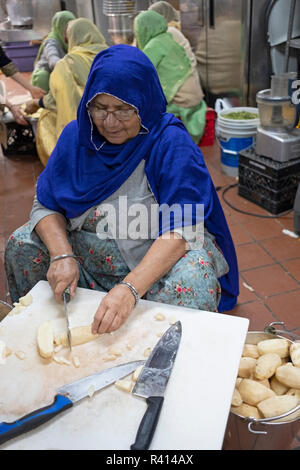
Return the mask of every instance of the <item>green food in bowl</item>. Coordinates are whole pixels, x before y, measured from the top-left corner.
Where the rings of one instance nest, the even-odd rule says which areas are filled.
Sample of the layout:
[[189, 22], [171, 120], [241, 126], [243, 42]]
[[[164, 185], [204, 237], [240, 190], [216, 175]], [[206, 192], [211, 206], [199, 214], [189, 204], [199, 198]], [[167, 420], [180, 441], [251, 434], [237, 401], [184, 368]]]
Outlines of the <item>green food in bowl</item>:
[[257, 113], [253, 113], [246, 111], [238, 111], [236, 112], [231, 112], [227, 114], [222, 115], [223, 118], [228, 119], [243, 120], [256, 119], [258, 118], [258, 114]]

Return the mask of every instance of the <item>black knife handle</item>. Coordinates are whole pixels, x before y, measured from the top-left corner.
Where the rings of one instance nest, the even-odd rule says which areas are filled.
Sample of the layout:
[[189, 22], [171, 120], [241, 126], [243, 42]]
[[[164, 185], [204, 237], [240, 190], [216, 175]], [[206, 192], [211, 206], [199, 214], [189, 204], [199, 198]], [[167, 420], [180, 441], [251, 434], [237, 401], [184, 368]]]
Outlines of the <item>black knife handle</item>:
[[146, 403], [147, 401], [148, 406], [140, 424], [136, 437], [135, 443], [131, 445], [131, 450], [145, 450], [149, 448], [152, 439], [154, 434], [164, 400], [164, 397], [156, 396], [152, 396], [147, 398]]
[[57, 394], [54, 401], [51, 405], [39, 409], [34, 411], [11, 423], [4, 422], [0, 423], [0, 445], [9, 440], [20, 435], [29, 431], [41, 425], [51, 419], [58, 414], [67, 409], [73, 406], [73, 402], [63, 395]]

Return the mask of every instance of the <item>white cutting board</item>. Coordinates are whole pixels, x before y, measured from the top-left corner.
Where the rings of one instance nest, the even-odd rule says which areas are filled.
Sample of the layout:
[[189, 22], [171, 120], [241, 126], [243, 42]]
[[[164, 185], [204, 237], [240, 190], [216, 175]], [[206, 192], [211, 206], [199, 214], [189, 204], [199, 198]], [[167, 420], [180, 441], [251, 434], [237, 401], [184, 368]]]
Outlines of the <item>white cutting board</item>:
[[[158, 424], [150, 449], [157, 450], [220, 450], [222, 445], [240, 359], [248, 328], [249, 321], [243, 318], [141, 300], [125, 324], [113, 334], [106, 334], [91, 342], [73, 348], [73, 354], [80, 358], [80, 367], [76, 368], [72, 365], [62, 365], [41, 358], [37, 353], [36, 340], [38, 325], [51, 318], [56, 333], [65, 332], [64, 308], [56, 302], [47, 281], [40, 281], [31, 291], [33, 303], [18, 315], [8, 315], [0, 324], [0, 338], [13, 352], [0, 367], [0, 421], [10, 422], [38, 408], [52, 403], [57, 388], [85, 376], [127, 361], [144, 359], [144, 349], [154, 346], [159, 339], [158, 334], [168, 329], [170, 319], [180, 320], [182, 324], [182, 338], [172, 373], [166, 390], [164, 403]], [[3, 444], [0, 449], [38, 450], [59, 449], [83, 449], [128, 450], [134, 441], [139, 424], [146, 409], [145, 400], [118, 389], [113, 385], [77, 403], [70, 409], [38, 428]], [[76, 298], [69, 303], [70, 327], [91, 323], [99, 302], [105, 294], [90, 290], [78, 288]], [[122, 348], [122, 355], [114, 361], [104, 361], [112, 344]], [[166, 319], [160, 322], [154, 318], [157, 313], [165, 314]], [[24, 352], [26, 356], [22, 361], [15, 355], [16, 350]], [[65, 349], [57, 353], [68, 358], [69, 351]]]

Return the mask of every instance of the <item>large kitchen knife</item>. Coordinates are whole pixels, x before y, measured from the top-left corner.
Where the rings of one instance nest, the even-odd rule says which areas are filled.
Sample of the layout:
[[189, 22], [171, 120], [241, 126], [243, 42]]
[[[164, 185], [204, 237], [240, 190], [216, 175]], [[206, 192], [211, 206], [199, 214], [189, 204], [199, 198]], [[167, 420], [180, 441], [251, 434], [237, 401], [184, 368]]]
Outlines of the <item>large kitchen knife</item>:
[[146, 361], [134, 361], [128, 363], [116, 366], [78, 380], [73, 383], [64, 386], [57, 389], [55, 398], [52, 404], [34, 411], [11, 423], [4, 422], [0, 423], [0, 444], [1, 444], [19, 435], [27, 432], [41, 425], [60, 413], [69, 408], [76, 402], [87, 396], [112, 384], [117, 380], [128, 375]]
[[181, 322], [178, 321], [167, 330], [156, 345], [148, 359], [132, 391], [135, 395], [146, 398], [148, 406], [140, 424], [136, 437], [135, 443], [131, 445], [131, 450], [143, 450], [148, 449], [155, 431], [158, 420], [164, 399], [164, 394], [174, 363], [181, 338], [182, 330]]

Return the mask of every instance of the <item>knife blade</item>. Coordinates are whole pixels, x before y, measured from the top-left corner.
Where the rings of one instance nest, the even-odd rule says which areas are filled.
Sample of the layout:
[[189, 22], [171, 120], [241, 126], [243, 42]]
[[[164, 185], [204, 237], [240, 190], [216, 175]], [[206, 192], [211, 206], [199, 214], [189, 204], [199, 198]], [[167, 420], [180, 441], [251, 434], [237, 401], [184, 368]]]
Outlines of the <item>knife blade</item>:
[[71, 334], [69, 325], [69, 321], [67, 305], [71, 298], [70, 293], [70, 287], [68, 287], [64, 290], [63, 294], [64, 308], [66, 321], [67, 329], [67, 335], [69, 347], [70, 351], [72, 351], [71, 338]]
[[116, 366], [78, 380], [73, 383], [58, 388], [52, 404], [41, 408], [30, 413], [13, 422], [9, 423], [4, 422], [0, 423], [0, 445], [9, 440], [20, 435], [36, 428], [65, 410], [72, 407], [74, 403], [89, 395], [90, 397], [91, 387], [93, 392], [98, 391], [112, 384], [117, 380], [122, 378], [134, 371], [137, 367], [146, 361], [134, 361]]
[[170, 377], [180, 343], [182, 332], [182, 326], [179, 320], [167, 330], [156, 345], [143, 368], [133, 389], [131, 394], [146, 398], [146, 402], [148, 406], [139, 426], [135, 441], [131, 446], [131, 450], [145, 450], [149, 448], [153, 436], [156, 428], [163, 403], [165, 390]]

